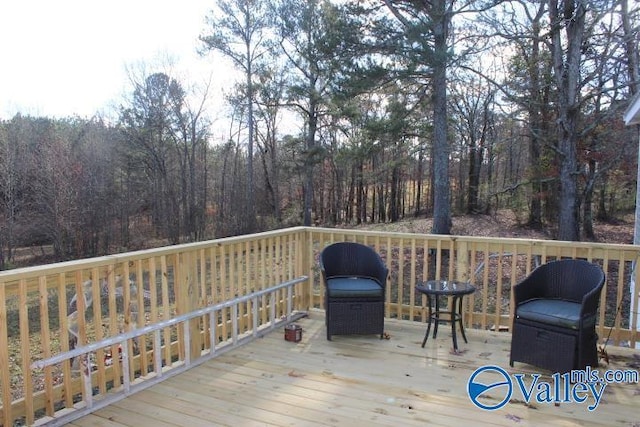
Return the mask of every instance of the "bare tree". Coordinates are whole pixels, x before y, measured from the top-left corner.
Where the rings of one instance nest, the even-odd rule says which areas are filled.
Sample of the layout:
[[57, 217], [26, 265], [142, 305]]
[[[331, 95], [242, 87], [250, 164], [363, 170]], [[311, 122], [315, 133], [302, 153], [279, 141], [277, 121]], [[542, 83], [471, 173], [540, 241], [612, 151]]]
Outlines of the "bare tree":
[[171, 128], [172, 136], [176, 146], [177, 154], [176, 158], [179, 165], [180, 195], [181, 212], [183, 219], [182, 223], [184, 227], [180, 234], [192, 241], [197, 241], [205, 236], [206, 226], [205, 212], [207, 208], [208, 194], [208, 142], [210, 122], [206, 117], [206, 102], [208, 97], [209, 85], [208, 83], [193, 104], [187, 96], [174, 98], [172, 108], [175, 120]]
[[260, 82], [257, 93], [258, 118], [263, 126], [256, 128], [256, 137], [260, 150], [260, 157], [263, 169], [265, 192], [267, 196], [266, 203], [269, 207], [277, 226], [282, 225], [281, 177], [285, 176], [281, 173], [282, 161], [280, 155], [279, 138], [278, 134], [284, 100], [284, 95], [286, 84], [286, 72], [275, 64], [263, 70], [260, 76]]
[[468, 164], [466, 180], [468, 184], [466, 194], [466, 205], [465, 212], [470, 213], [478, 213], [482, 211], [479, 199], [482, 167], [484, 163], [486, 148], [493, 123], [496, 89], [476, 76], [468, 76], [457, 84], [453, 85], [451, 105], [453, 127], [457, 129], [458, 138], [468, 160]]
[[13, 259], [14, 249], [16, 238], [18, 215], [20, 204], [21, 180], [20, 174], [23, 169], [20, 165], [22, 159], [24, 159], [23, 144], [16, 138], [17, 128], [21, 118], [17, 117], [10, 123], [0, 123], [0, 189], [1, 199], [0, 212], [2, 216], [0, 222], [0, 269], [4, 269]]
[[65, 132], [57, 132], [55, 121], [47, 119], [37, 121], [35, 133], [37, 139], [33, 147], [33, 159], [30, 182], [31, 208], [34, 213], [35, 220], [33, 225], [39, 229], [45, 239], [52, 243], [55, 256], [60, 260], [65, 260], [77, 255], [76, 246], [81, 216], [79, 190], [84, 183], [83, 174], [83, 165], [78, 160], [69, 133], [70, 129], [66, 127]]

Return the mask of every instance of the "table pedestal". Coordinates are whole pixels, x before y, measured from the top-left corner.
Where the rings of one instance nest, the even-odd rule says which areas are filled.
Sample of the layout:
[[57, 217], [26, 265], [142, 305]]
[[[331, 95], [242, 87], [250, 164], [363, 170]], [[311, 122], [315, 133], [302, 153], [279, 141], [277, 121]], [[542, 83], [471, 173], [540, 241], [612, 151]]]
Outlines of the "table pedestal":
[[[438, 326], [441, 321], [450, 323], [454, 350], [458, 350], [456, 330], [456, 322], [459, 326], [464, 342], [468, 343], [464, 330], [462, 315], [462, 300], [464, 295], [470, 294], [475, 291], [475, 287], [469, 283], [463, 282], [456, 282], [441, 280], [432, 280], [416, 286], [417, 291], [426, 295], [428, 304], [428, 320], [427, 329], [422, 344], [423, 349], [427, 341], [431, 328], [432, 321], [434, 321], [433, 338], [437, 337]], [[440, 296], [452, 297], [451, 306], [449, 310], [441, 310], [439, 299]], [[431, 298], [436, 300], [434, 305]], [[435, 305], [435, 311], [432, 309]]]

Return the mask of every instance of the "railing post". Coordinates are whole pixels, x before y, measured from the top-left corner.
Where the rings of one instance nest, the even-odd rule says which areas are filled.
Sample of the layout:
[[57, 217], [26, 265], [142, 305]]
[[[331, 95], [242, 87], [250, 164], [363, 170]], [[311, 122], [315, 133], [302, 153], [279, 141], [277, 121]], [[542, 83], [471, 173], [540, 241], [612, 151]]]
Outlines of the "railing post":
[[298, 232], [298, 256], [296, 276], [306, 275], [311, 279], [299, 285], [295, 285], [301, 287], [305, 290], [302, 293], [302, 299], [300, 302], [296, 297], [296, 309], [303, 310], [308, 310], [312, 305], [313, 279], [312, 261], [313, 259], [313, 243], [311, 240], [311, 228], [307, 227]]
[[[176, 264], [177, 272], [175, 281], [176, 305], [179, 314], [185, 314], [194, 311], [198, 308], [199, 290], [197, 284], [197, 258], [192, 251], [187, 251], [177, 256]], [[202, 336], [200, 332], [200, 318], [195, 318], [189, 321], [189, 326], [190, 332], [188, 335], [189, 341], [183, 343], [185, 352], [184, 354], [189, 356], [192, 361], [199, 356], [202, 346]], [[190, 346], [188, 352], [186, 346]]]
[[459, 281], [466, 282], [470, 280], [470, 271], [469, 273], [470, 265], [468, 243], [467, 241], [462, 241], [456, 238], [452, 243], [454, 247], [456, 263], [456, 275], [455, 279]]
[[[459, 239], [455, 239], [452, 243], [455, 250], [456, 268], [455, 272], [456, 280], [463, 282], [467, 282], [471, 280], [470, 269], [470, 265], [469, 242]], [[466, 298], [464, 301], [464, 305], [469, 309], [464, 319], [468, 326], [471, 326], [473, 314], [473, 310], [469, 302], [471, 298]], [[465, 307], [463, 307], [461, 311], [465, 312]]]

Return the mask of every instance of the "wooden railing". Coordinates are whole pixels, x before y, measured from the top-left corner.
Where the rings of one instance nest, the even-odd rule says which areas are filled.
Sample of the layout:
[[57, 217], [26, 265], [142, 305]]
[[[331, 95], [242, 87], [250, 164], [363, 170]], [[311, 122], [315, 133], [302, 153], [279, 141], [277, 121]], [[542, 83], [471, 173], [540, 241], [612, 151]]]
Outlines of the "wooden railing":
[[[507, 331], [512, 323], [513, 311], [511, 287], [528, 275], [535, 267], [548, 261], [561, 258], [583, 258], [602, 266], [607, 277], [601, 300], [597, 330], [602, 342], [606, 339], [609, 345], [636, 345], [640, 338], [637, 327], [638, 317], [639, 294], [630, 295], [631, 278], [638, 284], [640, 273], [633, 268], [640, 255], [640, 247], [628, 245], [480, 237], [431, 235], [403, 233], [383, 233], [366, 231], [310, 228], [308, 239], [311, 243], [309, 259], [321, 248], [330, 242], [349, 240], [373, 246], [381, 255], [390, 269], [387, 293], [386, 316], [403, 319], [425, 321], [427, 316], [426, 297], [416, 294], [414, 287], [420, 281], [430, 279], [443, 279], [468, 281], [476, 286], [477, 292], [464, 300], [465, 323], [467, 327]], [[323, 295], [319, 275], [317, 270], [310, 273], [313, 291], [312, 306], [321, 308]]]
[[[31, 368], [44, 369], [72, 361], [76, 358], [80, 361], [82, 382], [82, 401], [74, 405], [74, 410], [56, 411], [37, 421], [51, 425], [62, 425], [110, 404], [127, 396], [187, 370], [256, 338], [262, 334], [304, 316], [304, 313], [293, 313], [294, 286], [307, 280], [306, 275], [247, 295], [208, 306], [195, 311], [95, 342], [33, 363]], [[94, 379], [91, 357], [100, 351], [112, 353], [118, 348], [118, 359], [112, 359], [107, 372], [120, 368], [122, 372], [122, 386], [113, 388], [109, 394], [101, 393], [96, 400], [93, 395]], [[184, 345], [184, 354], [178, 353], [176, 360], [163, 360], [162, 349], [167, 347], [163, 343], [162, 333], [173, 328], [182, 333]], [[141, 371], [139, 376], [131, 372], [131, 367], [138, 369], [140, 365], [135, 360], [135, 353], [130, 353], [130, 348], [146, 337], [150, 337], [152, 360], [148, 361], [150, 372]], [[223, 341], [218, 331], [225, 322], [221, 321], [227, 309], [230, 313], [230, 337]], [[239, 313], [242, 307], [250, 307], [246, 312], [251, 319], [252, 328], [244, 332], [241, 326]], [[208, 331], [208, 343], [201, 349], [196, 349], [196, 354], [191, 354], [191, 343], [195, 340], [202, 342], [202, 331]], [[286, 292], [286, 306], [285, 315], [277, 317], [280, 290]], [[193, 321], [202, 322], [195, 335], [191, 334]], [[266, 323], [261, 322], [262, 314], [268, 313], [268, 319]]]
[[[303, 275], [309, 264], [304, 258], [305, 229], [291, 229], [283, 231], [184, 245], [10, 271], [0, 273], [0, 392], [2, 404], [1, 423], [5, 426], [32, 424], [89, 399], [87, 388], [83, 387], [81, 357], [39, 370], [30, 368], [34, 362], [128, 332], [190, 313], [199, 309], [242, 297]], [[154, 337], [146, 333], [136, 340], [127, 340], [127, 348], [96, 349], [87, 368], [92, 371], [92, 391], [96, 398], [123, 388], [125, 373], [133, 383], [154, 369]], [[191, 340], [185, 341], [184, 329], [173, 326], [162, 328], [161, 366], [171, 366], [175, 360], [185, 360], [185, 353], [196, 359], [202, 352], [230, 339], [234, 333], [242, 334], [252, 329], [254, 320], [247, 304], [240, 304], [234, 316], [227, 307], [220, 310], [214, 343], [210, 342], [207, 324], [200, 319], [189, 320]], [[292, 309], [308, 307], [308, 293], [302, 284], [295, 284]], [[274, 305], [276, 318], [287, 314], [285, 292], [281, 292]], [[268, 323], [270, 309], [259, 311], [259, 326]], [[121, 352], [130, 355], [126, 369], [119, 361]]]
[[[607, 274], [597, 326], [601, 342], [608, 338], [608, 345], [637, 345], [637, 308], [631, 309], [630, 280], [639, 278], [633, 267], [640, 253], [637, 246], [552, 241], [391, 233], [355, 230], [296, 227], [277, 231], [10, 271], [0, 272], [0, 420], [4, 426], [35, 423], [123, 389], [126, 383], [138, 382], [159, 367], [198, 357], [237, 334], [249, 333], [257, 326], [269, 324], [271, 309], [279, 317], [288, 315], [287, 298], [283, 291], [272, 305], [265, 303], [255, 316], [247, 304], [239, 304], [236, 311], [221, 307], [213, 336], [207, 322], [199, 316], [188, 319], [188, 330], [175, 325], [157, 328], [134, 339], [135, 331], [236, 299], [303, 276], [309, 276], [308, 280], [293, 287], [292, 310], [322, 309], [324, 293], [317, 261], [319, 253], [327, 244], [337, 241], [356, 241], [373, 246], [382, 256], [390, 270], [387, 291], [386, 316], [413, 321], [426, 321], [426, 300], [414, 291], [415, 284], [430, 277], [471, 281], [478, 291], [464, 300], [465, 322], [468, 328], [508, 330], [513, 312], [511, 287], [541, 263], [561, 257], [584, 258], [601, 265]], [[95, 348], [84, 368], [91, 371], [91, 388], [82, 381], [80, 357], [35, 369], [33, 364], [110, 339], [117, 341], [127, 333], [126, 348], [117, 345]], [[128, 356], [126, 370], [118, 355], [122, 350]], [[638, 308], [638, 296], [636, 292], [634, 306]]]

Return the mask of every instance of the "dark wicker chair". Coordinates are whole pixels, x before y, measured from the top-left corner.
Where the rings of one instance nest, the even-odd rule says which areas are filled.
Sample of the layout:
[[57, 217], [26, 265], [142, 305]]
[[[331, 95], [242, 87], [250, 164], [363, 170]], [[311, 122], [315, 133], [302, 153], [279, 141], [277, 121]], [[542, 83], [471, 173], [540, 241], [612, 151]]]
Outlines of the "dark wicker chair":
[[378, 254], [371, 248], [365, 245], [351, 242], [342, 242], [329, 245], [322, 252], [320, 256], [320, 266], [325, 287], [325, 302], [327, 339], [331, 340], [332, 335], [365, 334], [379, 334], [382, 339], [384, 332], [384, 312], [385, 290], [388, 270]]
[[597, 337], [595, 326], [601, 291], [605, 280], [605, 274], [600, 266], [583, 260], [563, 259], [541, 265], [514, 287], [515, 303], [515, 312], [512, 335], [510, 361], [511, 367], [516, 360], [555, 372], [565, 373], [575, 369], [584, 369], [588, 366], [598, 366]]

